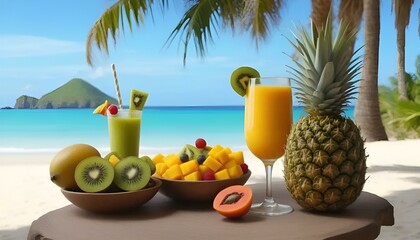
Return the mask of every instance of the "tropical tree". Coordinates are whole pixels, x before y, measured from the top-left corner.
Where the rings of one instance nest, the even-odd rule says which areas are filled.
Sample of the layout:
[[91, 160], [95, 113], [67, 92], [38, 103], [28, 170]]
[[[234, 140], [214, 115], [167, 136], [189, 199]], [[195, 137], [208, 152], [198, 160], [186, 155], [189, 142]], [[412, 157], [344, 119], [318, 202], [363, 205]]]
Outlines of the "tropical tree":
[[365, 42], [364, 46], [364, 64], [362, 70], [362, 79], [360, 82], [358, 99], [355, 110], [355, 119], [358, 125], [360, 126], [362, 134], [366, 139], [368, 141], [386, 140], [388, 139], [383, 125], [379, 109], [378, 90], [378, 68], [379, 46], [380, 16], [379, 0], [364, 0], [363, 5], [364, 31], [364, 38]]
[[[184, 15], [169, 37], [168, 42], [170, 43], [178, 36], [183, 39], [184, 47], [184, 65], [190, 40], [194, 41], [196, 52], [201, 56], [205, 55], [207, 42], [212, 41], [212, 33], [219, 28], [229, 27], [233, 30], [239, 29], [250, 33], [257, 46], [260, 40], [264, 40], [271, 29], [279, 23], [280, 17], [279, 9], [283, 6], [283, 0], [255, 0], [251, 1], [235, 0], [184, 0], [188, 8]], [[362, 73], [362, 80], [360, 84], [360, 91], [355, 113], [356, 122], [360, 125], [363, 136], [369, 141], [382, 140], [387, 139], [380, 117], [378, 98], [378, 88], [377, 83], [378, 73], [379, 29], [379, 0], [364, 1], [360, 0], [342, 1], [340, 7], [359, 6], [357, 12], [354, 16], [348, 10], [342, 10], [340, 16], [349, 19], [354, 19], [354, 27], [359, 26], [362, 11], [365, 21], [365, 62]], [[92, 46], [96, 45], [100, 49], [108, 53], [108, 40], [111, 36], [115, 45], [120, 30], [124, 33], [124, 16], [131, 31], [133, 24], [139, 25], [143, 23], [145, 14], [149, 12], [156, 1], [152, 0], [119, 0], [105, 11], [89, 32], [86, 47], [87, 63], [92, 66]], [[313, 4], [317, 3], [329, 5], [328, 12], [331, 8], [332, 0], [313, 1]], [[164, 7], [168, 5], [168, 0], [162, 0], [158, 2]], [[325, 9], [321, 7], [324, 13], [319, 15], [325, 16]], [[362, 1], [363, 8], [359, 7]]]
[[399, 97], [402, 99], [408, 99], [407, 92], [406, 80], [405, 75], [405, 30], [408, 25], [410, 20], [410, 16], [411, 8], [415, 0], [393, 0], [393, 7], [395, 10], [395, 25], [397, 32], [397, 61], [398, 87]]

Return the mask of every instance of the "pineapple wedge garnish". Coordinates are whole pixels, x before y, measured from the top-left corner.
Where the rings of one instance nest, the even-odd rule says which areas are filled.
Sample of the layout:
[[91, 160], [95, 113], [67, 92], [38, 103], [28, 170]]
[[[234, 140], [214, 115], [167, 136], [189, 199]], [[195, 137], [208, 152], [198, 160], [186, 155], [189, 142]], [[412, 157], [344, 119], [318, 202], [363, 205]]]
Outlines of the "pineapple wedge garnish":
[[100, 114], [106, 116], [107, 114], [107, 108], [108, 108], [110, 104], [107, 99], [106, 101], [105, 99], [105, 102], [97, 107], [93, 112], [93, 114]]

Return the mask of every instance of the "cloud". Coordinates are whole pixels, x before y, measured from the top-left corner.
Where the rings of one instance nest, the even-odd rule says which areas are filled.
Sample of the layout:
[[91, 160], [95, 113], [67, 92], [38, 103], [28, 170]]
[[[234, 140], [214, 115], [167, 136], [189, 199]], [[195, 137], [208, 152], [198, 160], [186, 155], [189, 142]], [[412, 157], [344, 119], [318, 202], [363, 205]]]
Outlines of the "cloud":
[[11, 58], [28, 57], [43, 56], [60, 55], [67, 54], [84, 52], [85, 50], [84, 43], [80, 42], [54, 39], [43, 37], [24, 35], [0, 35], [0, 58]]
[[98, 68], [90, 69], [89, 69], [84, 70], [88, 72], [88, 74], [89, 78], [91, 79], [95, 79], [100, 78], [106, 75], [107, 73], [107, 71], [102, 67], [96, 67]]

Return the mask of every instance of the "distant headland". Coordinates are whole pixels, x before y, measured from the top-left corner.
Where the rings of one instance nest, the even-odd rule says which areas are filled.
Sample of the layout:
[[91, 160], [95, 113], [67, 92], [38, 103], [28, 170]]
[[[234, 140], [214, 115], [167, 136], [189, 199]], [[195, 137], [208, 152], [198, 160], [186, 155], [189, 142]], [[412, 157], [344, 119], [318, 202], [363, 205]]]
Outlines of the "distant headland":
[[[94, 108], [101, 104], [106, 100], [114, 104], [118, 103], [116, 99], [104, 93], [89, 83], [82, 79], [78, 78], [73, 78], [65, 84], [50, 92], [44, 95], [39, 99], [31, 96], [23, 95], [17, 98], [14, 109], [49, 109], [68, 108]], [[0, 109], [13, 109], [10, 107], [4, 107]]]

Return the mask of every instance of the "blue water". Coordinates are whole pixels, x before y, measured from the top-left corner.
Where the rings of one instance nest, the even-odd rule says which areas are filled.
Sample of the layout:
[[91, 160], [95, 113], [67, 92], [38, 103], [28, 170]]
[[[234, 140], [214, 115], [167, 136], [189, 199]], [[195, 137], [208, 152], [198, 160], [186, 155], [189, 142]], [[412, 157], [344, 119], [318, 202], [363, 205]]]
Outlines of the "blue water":
[[[17, 152], [54, 152], [68, 145], [76, 143], [86, 143], [105, 151], [109, 149], [107, 123], [107, 118], [101, 115], [92, 114], [93, 109], [53, 109], [51, 110], [0, 110], [0, 153]], [[149, 107], [144, 109], [142, 119], [140, 149], [178, 149], [187, 143], [194, 143], [195, 139], [199, 137], [205, 138], [209, 145], [219, 144], [236, 148], [242, 148], [246, 147], [243, 133], [244, 121], [244, 106], [237, 106], [229, 107]], [[294, 122], [304, 115], [303, 107], [294, 107]], [[354, 107], [345, 110], [345, 116], [353, 118]]]

